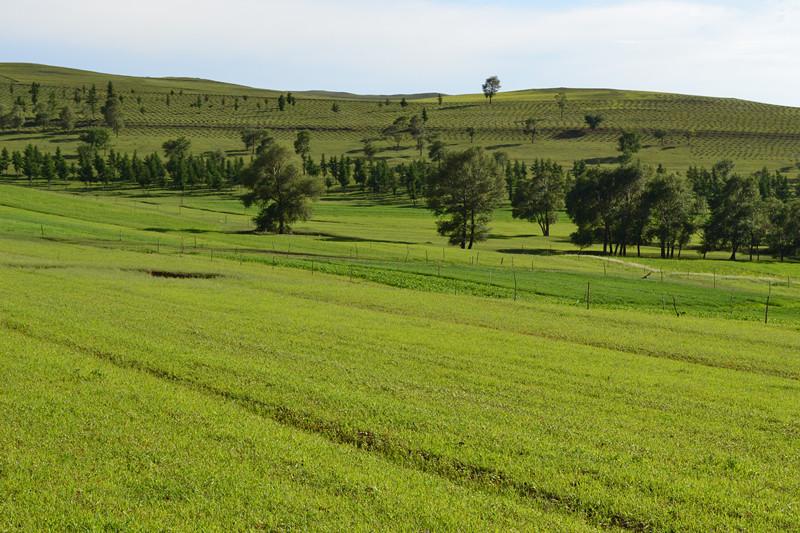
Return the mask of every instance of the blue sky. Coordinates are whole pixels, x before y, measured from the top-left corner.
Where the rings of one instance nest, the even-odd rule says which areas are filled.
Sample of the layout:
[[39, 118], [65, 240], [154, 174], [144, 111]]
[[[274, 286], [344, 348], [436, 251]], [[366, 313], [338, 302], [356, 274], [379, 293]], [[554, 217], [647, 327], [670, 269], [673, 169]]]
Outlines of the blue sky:
[[800, 17], [800, 0], [733, 1], [695, 0], [546, 1], [420, 0], [391, 1], [243, 0], [140, 0], [131, 3], [108, 0], [40, 0], [14, 4], [3, 11], [4, 23], [0, 38], [0, 61], [38, 62], [124, 74], [194, 76], [278, 89], [324, 89], [374, 93], [438, 91], [448, 93], [476, 92], [483, 78], [497, 73], [505, 90], [539, 87], [611, 87], [736, 97], [789, 105], [800, 105], [800, 35], [795, 26]]

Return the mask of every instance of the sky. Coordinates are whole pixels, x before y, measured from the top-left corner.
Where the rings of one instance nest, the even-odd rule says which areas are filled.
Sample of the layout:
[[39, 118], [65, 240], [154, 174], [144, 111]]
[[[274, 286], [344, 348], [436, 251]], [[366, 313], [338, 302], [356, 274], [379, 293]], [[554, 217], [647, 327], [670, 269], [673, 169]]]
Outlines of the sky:
[[502, 80], [502, 90], [554, 87], [603, 87], [733, 97], [800, 107], [800, 0], [622, 0], [616, 1], [568, 0], [564, 1], [516, 0], [344, 0], [330, 1], [308, 0], [70, 0], [0, 0], [4, 20], [0, 32], [0, 61], [43, 63], [119, 74], [157, 76], [192, 76], [279, 90], [325, 89], [370, 94], [429, 92], [455, 93], [479, 92], [482, 80], [494, 74]]

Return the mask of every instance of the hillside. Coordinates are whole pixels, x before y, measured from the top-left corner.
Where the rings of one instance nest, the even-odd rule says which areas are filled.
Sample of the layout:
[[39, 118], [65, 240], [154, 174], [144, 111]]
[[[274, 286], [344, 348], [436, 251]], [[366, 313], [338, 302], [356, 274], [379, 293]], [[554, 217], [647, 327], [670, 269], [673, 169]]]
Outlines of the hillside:
[[[796, 263], [637, 259], [637, 264], [566, 253], [567, 223], [551, 239], [531, 236], [531, 225], [499, 212], [491, 241], [476, 252], [445, 248], [429, 214], [408, 204], [389, 205], [354, 194], [326, 197], [294, 235], [263, 236], [250, 232], [253, 209], [243, 209], [235, 194], [115, 189], [82, 192], [74, 186], [36, 187], [1, 184], [0, 195], [0, 404], [0, 525], [0, 529], [166, 529], [312, 530], [659, 530], [707, 531], [721, 527], [752, 531], [796, 530], [800, 525], [797, 453], [800, 333]], [[762, 323], [767, 290], [771, 296], [770, 324]], [[664, 275], [643, 276], [650, 264]]]
[[[116, 143], [121, 150], [156, 151], [166, 139], [185, 134], [193, 141], [195, 150], [223, 149], [233, 153], [242, 148], [238, 133], [248, 127], [266, 128], [279, 139], [290, 139], [300, 128], [312, 131], [312, 155], [359, 153], [364, 138], [380, 139], [382, 130], [398, 117], [427, 113], [427, 131], [454, 146], [466, 146], [472, 142], [523, 160], [547, 156], [567, 165], [578, 158], [601, 163], [616, 157], [616, 140], [622, 130], [636, 131], [644, 137], [644, 148], [638, 155], [645, 162], [682, 170], [693, 164], [709, 165], [720, 159], [732, 159], [744, 172], [764, 167], [793, 172], [800, 153], [800, 109], [731, 99], [604, 89], [546, 89], [500, 93], [490, 106], [480, 94], [444, 96], [441, 106], [433, 94], [406, 95], [407, 107], [400, 106], [401, 95], [378, 97], [316, 91], [295, 93], [297, 104], [281, 112], [276, 105], [279, 92], [210, 81], [184, 78], [137, 78], [37, 65], [0, 63], [0, 79], [9, 86], [0, 92], [0, 103], [7, 111], [19, 96], [27, 98], [30, 82], [42, 83], [44, 99], [53, 91], [59, 108], [67, 103], [77, 109], [82, 126], [93, 121], [84, 101], [75, 104], [74, 91], [94, 84], [102, 92], [110, 79], [122, 96], [126, 127]], [[31, 124], [19, 131], [0, 133], [0, 143], [16, 149], [31, 141], [50, 149], [60, 146], [70, 151], [77, 145], [77, 135], [48, 130], [44, 133]], [[407, 138], [396, 151], [389, 141], [379, 141], [379, 156], [394, 159], [414, 158], [416, 150]], [[529, 116], [538, 120], [538, 135], [533, 144], [521, 131], [523, 121]], [[600, 114], [606, 119], [596, 131], [590, 131], [584, 123], [585, 114]], [[562, 114], [554, 99], [560, 91], [567, 95], [567, 103]], [[467, 134], [467, 127], [477, 130], [473, 141]], [[334, 101], [339, 102], [339, 113], [332, 110]]]
[[[480, 95], [365, 96], [319, 91], [296, 93], [297, 103], [278, 109], [279, 92], [196, 79], [124, 77], [34, 65], [0, 64], [0, 104], [15, 124], [0, 131], [0, 426], [0, 531], [262, 531], [800, 531], [800, 238], [800, 199], [783, 175], [741, 176], [726, 165], [681, 176], [617, 163], [616, 139], [626, 129], [644, 136], [641, 161], [681, 169], [731, 157], [741, 171], [783, 167], [796, 180], [795, 155], [800, 153], [800, 109], [733, 100], [606, 89], [547, 89], [500, 93], [491, 105]], [[495, 164], [497, 158], [478, 150], [390, 168], [388, 163], [420, 157], [406, 130], [398, 148], [380, 132], [399, 117], [424, 115], [426, 130], [454, 148], [476, 145], [520, 159], [551, 157], [568, 166], [578, 158], [601, 165], [566, 170], [549, 162]], [[109, 80], [126, 116], [122, 131], [82, 133], [96, 125]], [[241, 133], [263, 127], [280, 143], [267, 142], [248, 171]], [[312, 157], [326, 156], [325, 172], [295, 155], [303, 152], [301, 130], [309, 130]], [[52, 111], [67, 107], [76, 113], [75, 128], [61, 128]], [[519, 131], [526, 118], [539, 119], [535, 143]], [[362, 139], [373, 139], [378, 154], [364, 162]], [[588, 113], [606, 117], [597, 131], [583, 125]], [[437, 217], [436, 196], [456, 199]], [[480, 240], [465, 247], [469, 221]], [[93, 112], [87, 99], [93, 85], [99, 95]], [[568, 97], [562, 116], [555, 95]], [[30, 84], [41, 84], [34, 106]]]

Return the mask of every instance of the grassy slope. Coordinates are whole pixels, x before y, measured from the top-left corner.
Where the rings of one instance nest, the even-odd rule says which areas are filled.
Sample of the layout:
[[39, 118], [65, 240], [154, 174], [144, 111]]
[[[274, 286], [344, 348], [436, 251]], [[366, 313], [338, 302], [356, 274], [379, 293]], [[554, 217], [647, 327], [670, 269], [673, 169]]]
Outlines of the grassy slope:
[[[0, 64], [0, 75], [17, 81], [14, 96], [6, 89], [0, 91], [0, 104], [8, 108], [18, 94], [26, 94], [30, 81], [38, 81], [69, 101], [71, 89], [93, 83], [102, 89], [110, 78], [125, 96], [124, 107], [129, 127], [116, 143], [121, 150], [157, 151], [164, 140], [182, 134], [191, 137], [197, 150], [222, 149], [232, 152], [242, 149], [237, 132], [248, 126], [269, 128], [279, 139], [290, 139], [298, 129], [312, 129], [312, 155], [358, 153], [364, 137], [375, 137], [399, 115], [419, 114], [424, 106], [430, 116], [428, 127], [456, 148], [470, 144], [464, 129], [474, 126], [478, 131], [476, 143], [494, 150], [504, 150], [513, 158], [553, 157], [566, 165], [579, 158], [603, 163], [616, 156], [615, 141], [622, 129], [638, 130], [645, 136], [645, 149], [639, 154], [644, 162], [682, 170], [691, 164], [710, 164], [722, 158], [734, 159], [745, 172], [765, 166], [792, 169], [800, 150], [800, 109], [737, 100], [605, 89], [565, 89], [569, 102], [562, 118], [554, 101], [555, 89], [501, 93], [490, 107], [480, 95], [447, 96], [442, 107], [432, 98], [411, 99], [408, 108], [401, 108], [396, 97], [390, 106], [379, 106], [375, 98], [347, 95], [338, 114], [331, 111], [332, 97], [317, 92], [299, 93], [299, 105], [282, 113], [276, 109], [276, 93], [210, 81], [123, 77], [35, 65]], [[0, 135], [0, 145], [18, 148], [29, 142], [39, 142], [52, 149], [74, 150], [78, 140], [74, 134], [41, 134], [34, 131]], [[532, 116], [540, 120], [540, 137], [533, 146], [520, 132], [522, 120]], [[395, 151], [386, 143], [379, 155], [393, 159], [414, 158], [412, 143], [406, 139], [401, 150]], [[585, 113], [602, 113], [607, 120], [597, 132], [587, 132], [583, 123]], [[652, 135], [654, 129], [664, 129], [668, 135], [662, 146]], [[198, 94], [210, 96], [201, 108], [191, 107]], [[248, 95], [237, 111], [233, 110], [233, 97]], [[172, 90], [185, 92], [173, 96], [168, 107], [165, 96]], [[685, 132], [696, 132], [690, 147], [686, 140]]]
[[[0, 410], [0, 527], [181, 527], [187, 520], [205, 527], [359, 529], [541, 528], [571, 530], [599, 528], [707, 530], [716, 527], [773, 530], [798, 528], [797, 418], [800, 340], [795, 314], [769, 325], [692, 312], [678, 319], [630, 299], [622, 310], [602, 303], [593, 309], [547, 296], [475, 295], [477, 288], [495, 287], [485, 279], [467, 284], [467, 277], [506, 272], [510, 255], [484, 248], [479, 265], [470, 265], [470, 254], [447, 249], [445, 264], [456, 292], [396, 288], [400, 265], [425, 267], [422, 251], [441, 252], [428, 216], [426, 230], [411, 208], [324, 202], [306, 229], [338, 219], [342, 240], [301, 234], [277, 240], [273, 256], [271, 238], [237, 233], [248, 221], [234, 201], [223, 196], [187, 198], [179, 212], [176, 196], [77, 195], [2, 186], [0, 253], [0, 402], [10, 407]], [[586, 257], [534, 256], [541, 289], [556, 288], [547, 268], [585, 280], [598, 270]], [[631, 297], [653, 286], [620, 268], [608, 273]], [[379, 283], [320, 271], [337, 265], [380, 270]], [[149, 270], [215, 273], [216, 279], [158, 279]], [[401, 219], [408, 227], [408, 247], [392, 238]], [[715, 292], [706, 285], [686, 283], [685, 290], [698, 296]], [[495, 240], [522, 228], [508, 221]], [[748, 283], [731, 281], [730, 291], [748, 291]], [[773, 275], [786, 265], [763, 265]], [[358, 244], [359, 259], [347, 254]]]

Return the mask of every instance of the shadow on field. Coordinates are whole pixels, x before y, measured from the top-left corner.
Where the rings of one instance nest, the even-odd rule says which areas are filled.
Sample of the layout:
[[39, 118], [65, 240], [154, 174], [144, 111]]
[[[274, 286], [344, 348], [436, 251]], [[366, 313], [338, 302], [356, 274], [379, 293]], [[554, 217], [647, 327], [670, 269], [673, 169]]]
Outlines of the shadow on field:
[[522, 146], [522, 143], [509, 143], [505, 144], [501, 144], [485, 146], [487, 150], [495, 150], [503, 148], [510, 148]]
[[601, 157], [589, 158], [584, 160], [585, 163], [590, 165], [609, 164], [614, 164], [619, 162], [621, 159], [617, 156], [608, 156], [606, 157]]
[[198, 234], [217, 233], [221, 233], [214, 230], [206, 230], [194, 228], [182, 228], [184, 229], [177, 228], [149, 227], [147, 228], [143, 228], [144, 231], [154, 232], [161, 233], [183, 233]]
[[503, 240], [507, 240], [517, 238], [527, 238], [538, 237], [534, 234], [521, 234], [513, 235], [495, 234], [491, 234], [487, 237], [490, 239]]
[[575, 139], [583, 137], [586, 135], [586, 131], [579, 129], [568, 129], [560, 132], [556, 134], [553, 138], [560, 140], [564, 140]]
[[439, 108], [440, 111], [451, 110], [458, 110], [476, 107], [479, 107], [479, 104], [463, 104], [459, 105], [453, 105], [442, 107]]
[[413, 242], [397, 240], [376, 239], [330, 234], [318, 232], [314, 232], [296, 231], [295, 234], [300, 235], [315, 236], [320, 238], [320, 240], [328, 242], [338, 242], [349, 243], [367, 242], [393, 244], [414, 245], [418, 243]]
[[562, 250], [556, 250], [544, 248], [513, 248], [509, 249], [498, 249], [497, 251], [501, 253], [523, 255], [541, 256], [562, 255], [568, 255], [575, 252]]
[[175, 271], [153, 270], [140, 269], [136, 272], [148, 273], [151, 277], [178, 279], [214, 279], [223, 277], [222, 274], [215, 273], [195, 272], [181, 272]]

